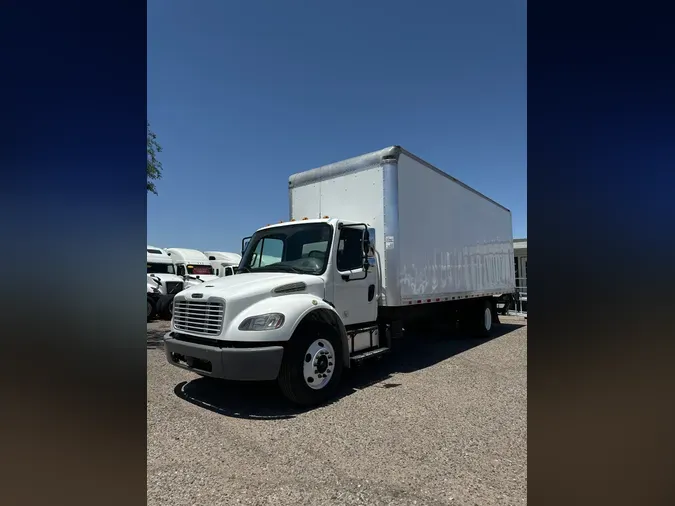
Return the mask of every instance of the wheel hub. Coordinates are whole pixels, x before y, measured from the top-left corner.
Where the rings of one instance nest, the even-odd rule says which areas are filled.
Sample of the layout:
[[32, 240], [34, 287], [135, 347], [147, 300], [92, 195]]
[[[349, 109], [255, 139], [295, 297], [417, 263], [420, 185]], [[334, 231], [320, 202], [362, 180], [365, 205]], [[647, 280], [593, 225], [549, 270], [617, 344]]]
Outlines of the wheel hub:
[[326, 339], [316, 339], [309, 347], [306, 352], [303, 367], [303, 374], [306, 384], [313, 389], [320, 389], [326, 386], [330, 381], [334, 372], [335, 353], [331, 344]]
[[327, 358], [326, 355], [321, 355], [316, 359], [315, 363], [316, 369], [319, 373], [325, 373], [328, 368], [328, 363], [329, 363]]

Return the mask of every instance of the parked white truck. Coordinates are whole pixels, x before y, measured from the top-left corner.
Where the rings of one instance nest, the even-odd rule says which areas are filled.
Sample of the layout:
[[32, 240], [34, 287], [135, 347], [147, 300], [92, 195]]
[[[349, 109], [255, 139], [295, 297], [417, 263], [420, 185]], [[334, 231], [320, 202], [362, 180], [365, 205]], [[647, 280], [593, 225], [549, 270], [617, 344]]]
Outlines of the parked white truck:
[[177, 274], [185, 279], [185, 286], [199, 286], [205, 282], [217, 279], [212, 266], [207, 256], [202, 252], [197, 250], [184, 248], [168, 248], [164, 250], [170, 257], [176, 268]]
[[165, 318], [170, 318], [171, 314], [173, 296], [184, 289], [184, 278], [177, 275], [176, 268], [172, 259], [165, 251], [160, 248], [150, 245], [146, 245], [147, 257], [147, 275], [155, 281], [160, 294], [160, 296], [156, 297], [154, 309], [156, 313]]
[[396, 146], [290, 176], [289, 183], [290, 221], [261, 228], [247, 241], [237, 275], [212, 281], [183, 291], [175, 299], [171, 331], [164, 336], [168, 362], [204, 376], [237, 380], [277, 380], [284, 395], [295, 403], [306, 405], [321, 403], [334, 394], [343, 372], [355, 362], [386, 353], [408, 324], [431, 319], [460, 323], [475, 336], [487, 337], [497, 319], [494, 296], [515, 291], [511, 214], [509, 210], [401, 148]]
[[215, 251], [205, 251], [204, 253], [208, 258], [214, 270], [214, 275], [221, 277], [230, 276], [236, 274], [238, 266], [241, 260], [241, 255], [235, 253]]
[[148, 321], [152, 319], [158, 312], [158, 303], [162, 295], [160, 290], [161, 282], [157, 278], [153, 277], [149, 274], [147, 274], [147, 317]]

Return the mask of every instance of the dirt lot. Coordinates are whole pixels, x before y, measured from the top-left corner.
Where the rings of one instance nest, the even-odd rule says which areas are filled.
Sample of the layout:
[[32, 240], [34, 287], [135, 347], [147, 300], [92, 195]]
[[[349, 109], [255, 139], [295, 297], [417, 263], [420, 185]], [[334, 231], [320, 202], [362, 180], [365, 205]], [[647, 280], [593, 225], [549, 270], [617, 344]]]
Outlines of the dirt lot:
[[167, 322], [148, 323], [148, 472], [148, 505], [337, 505], [348, 504], [401, 505], [481, 505], [526, 503], [527, 439], [527, 320], [504, 316], [492, 340], [479, 340], [439, 335], [421, 336], [402, 341], [399, 350], [375, 363], [367, 363], [345, 376], [340, 396], [330, 405], [302, 412], [288, 406], [273, 384], [236, 384], [204, 379], [167, 364], [160, 339], [169, 327]]

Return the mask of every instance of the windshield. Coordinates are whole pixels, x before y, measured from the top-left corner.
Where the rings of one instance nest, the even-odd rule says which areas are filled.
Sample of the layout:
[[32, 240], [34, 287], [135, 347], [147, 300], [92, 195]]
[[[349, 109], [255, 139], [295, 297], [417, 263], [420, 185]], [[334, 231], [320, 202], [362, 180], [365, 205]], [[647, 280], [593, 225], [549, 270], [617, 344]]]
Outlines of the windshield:
[[208, 265], [187, 265], [187, 271], [189, 275], [212, 275], [214, 272], [212, 266]]
[[155, 263], [147, 262], [147, 274], [175, 274], [175, 269], [173, 264]]
[[257, 232], [250, 240], [238, 269], [238, 273], [251, 272], [293, 272], [318, 275], [322, 274], [326, 269], [332, 235], [332, 227], [324, 223], [308, 224], [277, 227]]

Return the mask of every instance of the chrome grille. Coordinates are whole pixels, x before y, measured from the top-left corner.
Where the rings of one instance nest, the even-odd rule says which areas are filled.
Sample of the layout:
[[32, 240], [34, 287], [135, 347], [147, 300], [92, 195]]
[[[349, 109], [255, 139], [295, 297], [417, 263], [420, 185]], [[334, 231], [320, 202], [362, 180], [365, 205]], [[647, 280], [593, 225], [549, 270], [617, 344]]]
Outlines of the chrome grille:
[[175, 330], [189, 333], [209, 336], [210, 335], [218, 335], [222, 329], [224, 317], [224, 304], [220, 302], [174, 300], [173, 313], [173, 326]]

